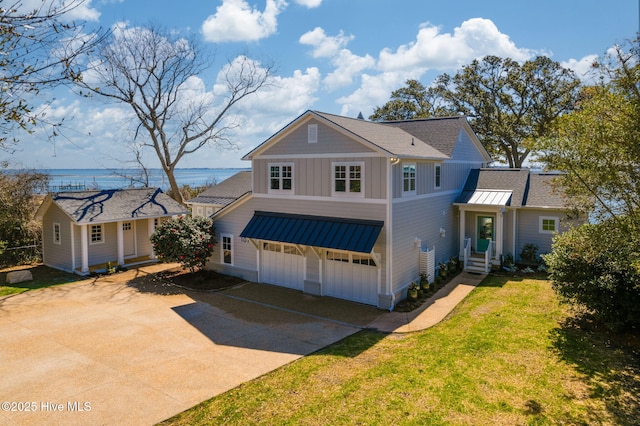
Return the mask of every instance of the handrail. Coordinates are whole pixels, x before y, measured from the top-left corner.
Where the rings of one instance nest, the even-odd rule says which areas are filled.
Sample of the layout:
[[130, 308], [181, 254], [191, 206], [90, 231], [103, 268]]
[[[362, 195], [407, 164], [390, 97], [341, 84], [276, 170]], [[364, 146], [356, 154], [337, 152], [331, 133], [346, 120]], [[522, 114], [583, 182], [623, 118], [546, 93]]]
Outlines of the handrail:
[[471, 237], [464, 239], [463, 261], [463, 270], [467, 268], [468, 263], [471, 256]]
[[489, 272], [491, 268], [490, 264], [490, 260], [494, 257], [493, 253], [495, 248], [495, 241], [490, 240], [487, 248], [485, 252], [485, 273]]

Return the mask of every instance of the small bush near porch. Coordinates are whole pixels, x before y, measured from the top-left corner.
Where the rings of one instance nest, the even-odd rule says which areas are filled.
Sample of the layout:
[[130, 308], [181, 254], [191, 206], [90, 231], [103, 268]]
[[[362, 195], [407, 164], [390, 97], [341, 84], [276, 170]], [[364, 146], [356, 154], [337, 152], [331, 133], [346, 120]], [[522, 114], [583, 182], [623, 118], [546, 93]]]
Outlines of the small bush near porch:
[[568, 312], [561, 306], [548, 280], [489, 275], [441, 324], [423, 331], [409, 334], [387, 335], [367, 330], [203, 403], [165, 422], [169, 424], [416, 424], [448, 425], [509, 424], [635, 424], [640, 416], [640, 364], [637, 355], [640, 345], [636, 337], [583, 331], [573, 326]]

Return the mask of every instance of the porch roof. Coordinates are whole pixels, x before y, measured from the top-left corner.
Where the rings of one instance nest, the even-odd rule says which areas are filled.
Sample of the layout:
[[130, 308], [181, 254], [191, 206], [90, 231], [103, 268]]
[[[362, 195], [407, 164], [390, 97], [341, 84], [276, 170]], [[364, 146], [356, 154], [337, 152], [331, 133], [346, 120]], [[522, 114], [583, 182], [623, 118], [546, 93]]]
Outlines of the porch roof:
[[353, 219], [282, 213], [257, 211], [241, 233], [239, 237], [294, 244], [365, 253], [371, 253], [383, 226], [384, 221]]
[[509, 206], [513, 192], [514, 191], [506, 190], [476, 190], [474, 191], [464, 191], [458, 201], [459, 204], [486, 205], [487, 206]]

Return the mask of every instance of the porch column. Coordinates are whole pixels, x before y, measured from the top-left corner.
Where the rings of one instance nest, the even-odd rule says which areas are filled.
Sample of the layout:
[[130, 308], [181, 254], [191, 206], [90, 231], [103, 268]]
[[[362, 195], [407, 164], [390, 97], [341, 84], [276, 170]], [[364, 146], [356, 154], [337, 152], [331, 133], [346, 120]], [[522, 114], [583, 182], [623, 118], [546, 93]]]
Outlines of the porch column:
[[123, 228], [123, 223], [122, 221], [118, 221], [116, 225], [117, 227], [117, 259], [118, 265], [124, 266], [124, 251]]
[[81, 233], [81, 248], [80, 246], [81, 252], [81, 273], [89, 273], [88, 256], [88, 238], [87, 225], [83, 223], [80, 227]]
[[505, 208], [501, 207], [498, 211], [497, 216], [496, 231], [495, 229], [496, 237], [496, 258], [499, 259], [502, 254], [503, 246], [503, 238], [504, 214]]
[[[148, 219], [148, 229], [149, 239], [155, 230], [155, 220], [153, 219]], [[153, 246], [153, 245], [150, 241], [150, 259], [155, 260], [155, 252]]]
[[464, 252], [464, 242], [466, 235], [466, 211], [461, 208], [460, 206], [459, 213], [459, 256], [462, 257]]

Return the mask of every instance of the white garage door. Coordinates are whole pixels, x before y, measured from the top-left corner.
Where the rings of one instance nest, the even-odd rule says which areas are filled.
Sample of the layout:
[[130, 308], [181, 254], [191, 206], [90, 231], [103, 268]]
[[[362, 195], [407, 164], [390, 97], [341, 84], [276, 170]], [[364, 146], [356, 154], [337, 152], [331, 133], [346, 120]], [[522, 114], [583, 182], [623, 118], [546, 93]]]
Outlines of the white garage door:
[[323, 287], [323, 294], [325, 295], [377, 306], [378, 288], [378, 268], [372, 257], [367, 255], [343, 252], [327, 251], [325, 265], [325, 284]]
[[296, 246], [286, 244], [262, 242], [262, 256], [261, 281], [265, 283], [273, 284], [295, 289], [302, 290], [304, 282], [304, 258]]

